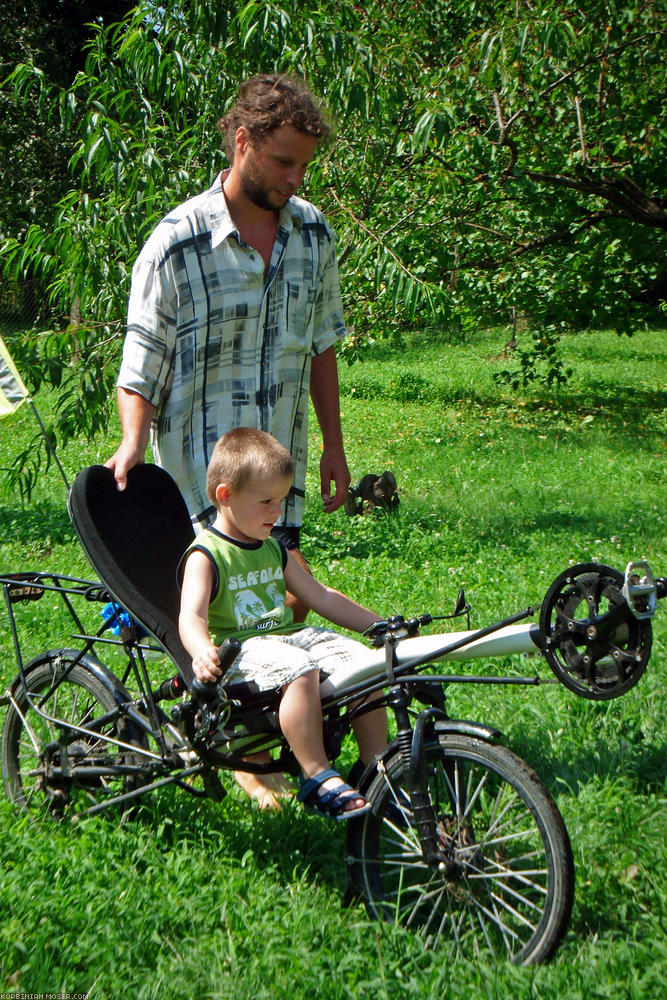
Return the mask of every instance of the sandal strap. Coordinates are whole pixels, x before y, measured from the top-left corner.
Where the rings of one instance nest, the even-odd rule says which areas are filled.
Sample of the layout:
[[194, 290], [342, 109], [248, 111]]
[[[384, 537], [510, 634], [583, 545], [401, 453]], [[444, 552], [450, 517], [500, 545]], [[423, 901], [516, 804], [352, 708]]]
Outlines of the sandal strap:
[[344, 783], [333, 788], [321, 791], [318, 796], [318, 803], [323, 810], [335, 815], [343, 811], [346, 803], [351, 798], [357, 796], [363, 798], [348, 785]]
[[[301, 785], [297, 798], [306, 808], [325, 816], [335, 819], [350, 818], [366, 811], [371, 807], [364, 799], [364, 806], [351, 809], [345, 808], [350, 799], [358, 797], [363, 800], [363, 796], [342, 780], [340, 773], [332, 769], [326, 769], [312, 778], [306, 780], [302, 778]], [[323, 789], [322, 784], [330, 778], [339, 778], [341, 783], [330, 789]]]
[[301, 786], [296, 799], [300, 802], [307, 802], [315, 794], [318, 799], [317, 792], [323, 783], [330, 778], [341, 777], [338, 771], [331, 769], [326, 769], [319, 773], [315, 776], [306, 780], [301, 779]]

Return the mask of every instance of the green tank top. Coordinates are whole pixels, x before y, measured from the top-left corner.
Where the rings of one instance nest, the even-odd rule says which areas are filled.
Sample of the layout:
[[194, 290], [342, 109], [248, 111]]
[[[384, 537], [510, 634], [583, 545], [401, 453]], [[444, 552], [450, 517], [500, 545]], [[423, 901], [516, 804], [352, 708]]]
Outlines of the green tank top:
[[212, 641], [219, 646], [228, 635], [243, 641], [253, 636], [296, 631], [303, 625], [293, 623], [292, 610], [285, 605], [286, 590], [283, 575], [287, 554], [283, 546], [272, 537], [258, 543], [244, 543], [236, 541], [209, 527], [199, 535], [187, 550], [186, 557], [192, 550], [201, 550], [210, 558], [216, 572], [217, 582], [209, 604], [208, 623]]

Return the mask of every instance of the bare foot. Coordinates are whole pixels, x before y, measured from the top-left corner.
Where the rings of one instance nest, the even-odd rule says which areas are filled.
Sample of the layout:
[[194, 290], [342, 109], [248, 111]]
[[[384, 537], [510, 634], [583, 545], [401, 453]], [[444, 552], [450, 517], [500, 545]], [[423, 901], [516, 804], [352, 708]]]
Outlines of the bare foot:
[[280, 799], [293, 795], [293, 791], [283, 775], [279, 774], [258, 775], [250, 772], [240, 771], [234, 771], [234, 777], [237, 783], [246, 793], [249, 797], [255, 801], [260, 809], [278, 810], [282, 809]]

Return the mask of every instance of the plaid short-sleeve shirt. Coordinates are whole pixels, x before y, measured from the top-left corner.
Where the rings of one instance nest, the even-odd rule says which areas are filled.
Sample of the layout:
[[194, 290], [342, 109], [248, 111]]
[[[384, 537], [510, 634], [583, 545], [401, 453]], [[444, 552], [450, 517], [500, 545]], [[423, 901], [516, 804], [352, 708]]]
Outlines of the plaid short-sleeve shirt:
[[205, 491], [206, 468], [215, 443], [222, 434], [237, 426], [255, 427], [272, 433], [292, 454], [296, 465], [294, 487], [286, 502], [282, 523], [299, 527], [303, 516], [308, 439], [307, 426], [311, 359], [346, 335], [333, 234], [321, 213], [307, 201], [293, 196], [280, 212], [277, 233], [267, 274], [260, 254], [242, 241], [226, 207], [221, 174], [209, 190], [181, 205], [159, 222], [133, 267], [126, 337], [118, 386], [139, 393], [158, 408], [150, 434], [155, 458], [176, 480], [196, 526], [206, 525], [214, 513]]

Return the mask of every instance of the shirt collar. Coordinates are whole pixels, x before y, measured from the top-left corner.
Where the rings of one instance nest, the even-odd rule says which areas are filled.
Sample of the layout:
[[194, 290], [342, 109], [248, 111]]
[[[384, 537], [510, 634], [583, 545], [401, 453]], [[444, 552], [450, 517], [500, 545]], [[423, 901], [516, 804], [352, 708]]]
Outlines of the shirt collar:
[[[213, 185], [209, 190], [209, 208], [211, 239], [211, 246], [213, 250], [231, 236], [240, 239], [237, 227], [231, 217], [223, 191], [222, 185], [229, 173], [229, 169], [220, 174]], [[284, 230], [288, 235], [294, 227], [300, 228], [301, 222], [294, 200], [290, 199], [279, 212], [278, 228]]]

